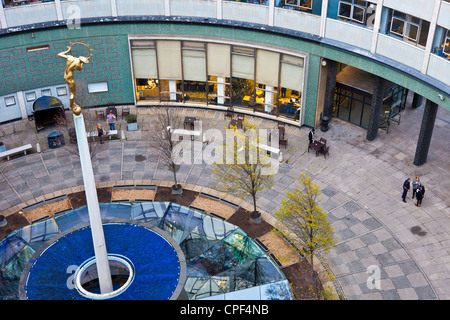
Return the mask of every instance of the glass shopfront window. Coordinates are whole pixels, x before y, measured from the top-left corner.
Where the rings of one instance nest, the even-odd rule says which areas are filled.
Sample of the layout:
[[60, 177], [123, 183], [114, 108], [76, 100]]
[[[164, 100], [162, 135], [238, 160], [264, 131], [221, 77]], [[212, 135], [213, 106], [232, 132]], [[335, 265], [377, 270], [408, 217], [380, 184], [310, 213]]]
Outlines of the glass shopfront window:
[[208, 103], [222, 105], [230, 105], [231, 101], [230, 99], [231, 85], [231, 45], [211, 43], [207, 43], [207, 59], [208, 81], [207, 85], [208, 93]]
[[264, 102], [264, 98], [258, 95], [255, 89], [255, 49], [246, 47], [232, 46], [231, 59], [232, 72], [231, 95], [231, 100], [233, 105], [236, 105], [241, 107], [253, 109], [257, 100], [259, 103]]
[[207, 97], [206, 88], [207, 75], [206, 68], [206, 54], [205, 43], [197, 42], [183, 41], [182, 53], [183, 57], [183, 96], [185, 101], [189, 100], [192, 101], [206, 102]]
[[240, 45], [234, 45], [219, 43], [209, 43], [198, 41], [162, 40], [133, 40], [129, 41], [131, 46], [131, 54], [137, 101], [169, 101], [185, 103], [201, 103], [205, 104], [241, 108], [294, 120], [301, 120], [301, 97], [304, 79], [304, 58], [269, 50]]
[[280, 80], [279, 85], [280, 89], [279, 108], [279, 114], [280, 116], [297, 120], [300, 118], [301, 104], [301, 93], [303, 85], [304, 62], [303, 58], [282, 54], [280, 62]]
[[[335, 98], [333, 108], [333, 117], [346, 121], [366, 129], [368, 128], [372, 99], [372, 95], [371, 94], [337, 82], [335, 89]], [[399, 122], [399, 114], [404, 108], [406, 97], [406, 89], [397, 85], [393, 85], [385, 90], [385, 91], [381, 113], [381, 125], [389, 121]]]

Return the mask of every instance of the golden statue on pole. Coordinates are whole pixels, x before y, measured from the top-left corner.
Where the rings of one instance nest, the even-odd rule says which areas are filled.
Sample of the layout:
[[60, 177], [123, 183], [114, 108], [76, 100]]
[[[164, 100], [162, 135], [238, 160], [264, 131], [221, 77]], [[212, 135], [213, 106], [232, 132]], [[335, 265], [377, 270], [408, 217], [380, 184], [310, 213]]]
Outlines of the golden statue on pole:
[[[64, 76], [64, 79], [68, 85], [70, 90], [70, 108], [76, 116], [81, 114], [81, 107], [77, 105], [74, 101], [76, 92], [76, 87], [74, 79], [74, 70], [83, 70], [83, 65], [89, 63], [89, 61], [92, 57], [92, 50], [89, 45], [81, 41], [74, 41], [76, 42], [71, 42], [66, 51], [58, 53], [58, 56], [67, 60], [66, 65]], [[89, 55], [86, 57], [82, 56], [78, 57], [74, 57], [71, 52], [72, 47], [78, 44], [85, 46], [89, 51]]]

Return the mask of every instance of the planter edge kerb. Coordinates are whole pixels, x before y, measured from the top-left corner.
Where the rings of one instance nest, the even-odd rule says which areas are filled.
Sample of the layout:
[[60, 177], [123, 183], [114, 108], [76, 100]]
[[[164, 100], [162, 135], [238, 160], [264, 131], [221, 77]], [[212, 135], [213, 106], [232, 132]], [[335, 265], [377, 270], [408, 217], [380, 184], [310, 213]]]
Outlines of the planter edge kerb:
[[250, 221], [254, 223], [258, 224], [260, 223], [262, 219], [261, 216], [261, 212], [259, 211], [254, 211], [250, 212]]
[[172, 185], [171, 190], [172, 194], [182, 194], [183, 190], [182, 186], [180, 185], [182, 184], [176, 184], [178, 185], [173, 184], [175, 185]]

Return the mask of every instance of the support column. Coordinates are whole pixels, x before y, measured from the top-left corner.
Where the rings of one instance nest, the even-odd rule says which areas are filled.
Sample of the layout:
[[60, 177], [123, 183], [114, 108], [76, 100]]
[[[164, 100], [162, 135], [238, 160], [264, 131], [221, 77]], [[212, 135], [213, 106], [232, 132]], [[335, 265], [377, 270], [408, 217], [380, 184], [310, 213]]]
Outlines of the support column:
[[216, 5], [216, 17], [218, 20], [222, 19], [223, 14], [222, 7], [223, 5], [222, 0], [217, 0]]
[[4, 9], [2, 3], [0, 3], [0, 28], [5, 28], [5, 30], [8, 26], [7, 27], [6, 17], [4, 11]]
[[60, 0], [55, 0], [55, 6], [57, 15], [57, 19], [60, 21], [64, 20], [63, 16], [62, 9], [61, 5]]
[[433, 130], [438, 108], [437, 104], [429, 100], [427, 100], [425, 104], [421, 126], [414, 160], [414, 164], [418, 166], [424, 164], [426, 161], [431, 141], [432, 135]]
[[382, 77], [377, 77], [375, 83], [372, 98], [370, 114], [369, 119], [368, 128], [366, 136], [366, 140], [370, 141], [374, 140], [377, 136], [380, 123], [380, 115], [382, 108], [383, 99], [384, 93], [384, 85], [385, 81]]
[[274, 6], [275, 0], [269, 0], [269, 19], [268, 24], [269, 26], [273, 26], [274, 24]]
[[170, 0], [164, 0], [164, 12], [165, 16], [170, 16]]
[[327, 74], [325, 91], [324, 100], [323, 117], [327, 116], [331, 121], [333, 110], [333, 104], [335, 91], [337, 72], [338, 66], [338, 62], [330, 60], [323, 60], [327, 62]]

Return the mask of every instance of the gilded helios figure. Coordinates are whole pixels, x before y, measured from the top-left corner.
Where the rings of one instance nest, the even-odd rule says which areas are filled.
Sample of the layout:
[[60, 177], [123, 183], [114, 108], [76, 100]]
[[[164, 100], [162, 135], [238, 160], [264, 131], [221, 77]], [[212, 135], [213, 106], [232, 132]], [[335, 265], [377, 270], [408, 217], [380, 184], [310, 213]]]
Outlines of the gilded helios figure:
[[[69, 87], [70, 91], [70, 108], [76, 116], [81, 114], [81, 107], [76, 104], [74, 100], [76, 92], [76, 87], [74, 79], [74, 70], [83, 70], [83, 65], [89, 63], [89, 61], [92, 57], [92, 50], [89, 45], [78, 41], [74, 41], [76, 42], [71, 42], [71, 44], [66, 51], [58, 53], [58, 56], [66, 59], [67, 61], [64, 75], [64, 79], [67, 83]], [[78, 44], [85, 46], [89, 51], [89, 55], [86, 57], [82, 56], [78, 57], [74, 57], [71, 52], [72, 47]]]

